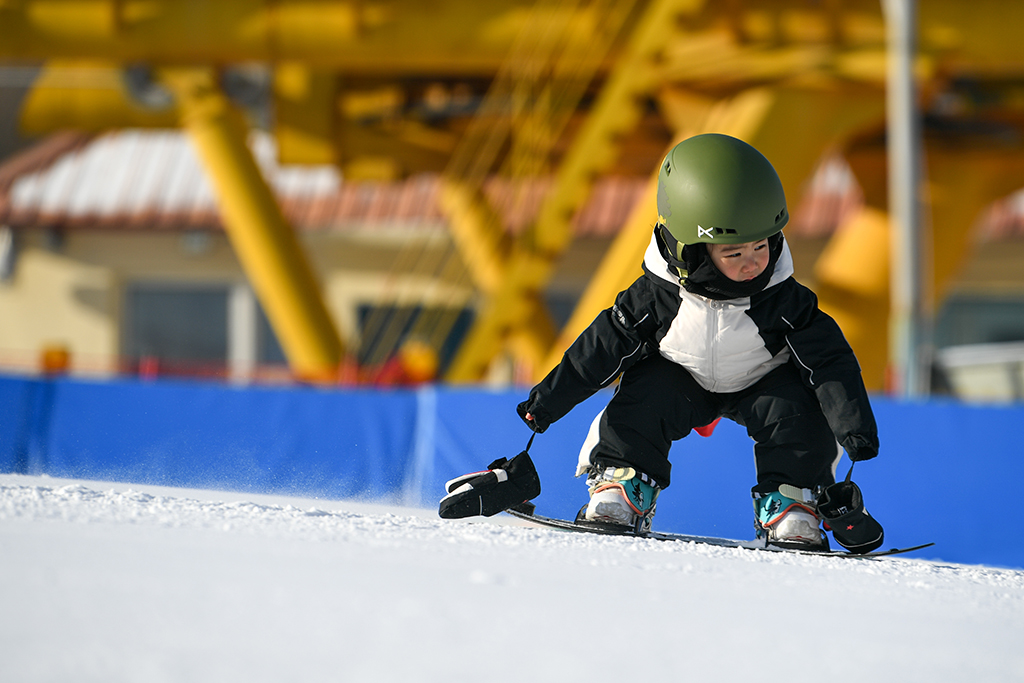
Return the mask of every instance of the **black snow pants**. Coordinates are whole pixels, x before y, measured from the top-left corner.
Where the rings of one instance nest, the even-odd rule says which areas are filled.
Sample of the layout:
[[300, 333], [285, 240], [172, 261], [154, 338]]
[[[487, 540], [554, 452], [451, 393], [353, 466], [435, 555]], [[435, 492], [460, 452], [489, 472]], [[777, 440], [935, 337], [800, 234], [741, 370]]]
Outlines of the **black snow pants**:
[[663, 489], [670, 484], [669, 450], [673, 442], [720, 417], [726, 417], [745, 427], [749, 436], [753, 439], [757, 482], [752, 491], [758, 493], [774, 492], [783, 483], [807, 489], [834, 483], [834, 470], [841, 452], [814, 393], [804, 385], [793, 363], [787, 363], [775, 369], [749, 388], [733, 393], [713, 393], [702, 388], [687, 370], [656, 353], [637, 363], [623, 374], [616, 392], [600, 417], [597, 442], [590, 454], [590, 461], [631, 466], [647, 474]]

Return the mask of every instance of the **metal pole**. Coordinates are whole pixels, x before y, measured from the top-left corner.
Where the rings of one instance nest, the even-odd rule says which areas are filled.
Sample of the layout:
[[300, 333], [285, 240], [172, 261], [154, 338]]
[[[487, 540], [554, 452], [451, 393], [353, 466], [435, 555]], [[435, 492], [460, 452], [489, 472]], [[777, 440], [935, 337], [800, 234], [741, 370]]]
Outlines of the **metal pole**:
[[891, 230], [890, 269], [891, 308], [889, 358], [897, 382], [896, 393], [904, 398], [921, 397], [929, 393], [930, 372], [925, 342], [923, 271], [925, 245], [921, 237], [921, 209], [919, 193], [921, 186], [921, 130], [914, 73], [917, 26], [917, 0], [882, 0], [886, 23], [888, 55], [887, 96], [887, 129], [888, 185]]

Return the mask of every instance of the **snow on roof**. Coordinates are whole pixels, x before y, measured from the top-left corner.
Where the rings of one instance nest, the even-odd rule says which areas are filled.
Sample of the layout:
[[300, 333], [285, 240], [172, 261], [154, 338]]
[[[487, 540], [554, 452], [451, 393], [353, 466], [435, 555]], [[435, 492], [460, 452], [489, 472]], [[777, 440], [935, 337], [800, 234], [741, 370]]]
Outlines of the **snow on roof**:
[[[219, 227], [214, 194], [196, 154], [186, 136], [178, 131], [126, 130], [97, 137], [83, 144], [73, 144], [66, 138], [67, 149], [57, 156], [40, 157], [34, 169], [27, 161], [0, 189], [6, 196], [0, 207], [3, 222], [17, 227], [35, 224], [68, 227], [116, 227], [129, 228], [171, 226], [183, 228]], [[250, 142], [258, 164], [281, 200], [329, 195], [337, 192], [341, 182], [338, 172], [330, 166], [284, 169], [276, 164], [276, 153], [272, 139], [264, 134], [254, 134]]]
[[[46, 227], [62, 229], [173, 230], [222, 229], [214, 194], [197, 156], [186, 135], [179, 130], [122, 130], [94, 137], [72, 134], [53, 135], [31, 149], [0, 164], [0, 224], [17, 228]], [[258, 163], [292, 225], [303, 230], [342, 230], [399, 224], [411, 228], [436, 225], [446, 221], [437, 204], [438, 175], [424, 174], [393, 182], [344, 182], [334, 166], [280, 166], [273, 137], [256, 131], [248, 140]], [[606, 237], [618, 233], [649, 180], [643, 177], [602, 177], [573, 221], [576, 236]], [[786, 234], [818, 235], [831, 233], [842, 214], [860, 202], [855, 181], [840, 169], [826, 166], [811, 185], [810, 201], [804, 200]], [[534, 218], [551, 181], [533, 178], [515, 194], [510, 183], [494, 179], [483, 190], [504, 217], [505, 229], [515, 234]]]

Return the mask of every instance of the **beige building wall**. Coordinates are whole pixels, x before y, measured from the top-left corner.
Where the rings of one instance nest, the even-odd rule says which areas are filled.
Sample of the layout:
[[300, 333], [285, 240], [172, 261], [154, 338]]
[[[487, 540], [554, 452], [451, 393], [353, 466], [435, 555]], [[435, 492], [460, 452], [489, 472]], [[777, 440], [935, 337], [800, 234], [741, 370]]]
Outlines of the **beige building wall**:
[[0, 284], [0, 364], [15, 371], [36, 372], [41, 351], [47, 346], [64, 346], [77, 356], [81, 365], [95, 366], [95, 371], [106, 372], [117, 354], [120, 305], [116, 274], [113, 269], [85, 261], [68, 252], [48, 248], [45, 233], [32, 231], [19, 235], [17, 263], [11, 279]]
[[[142, 231], [81, 229], [69, 230], [61, 237], [42, 229], [17, 231], [18, 257], [12, 278], [0, 283], [0, 372], [38, 373], [42, 350], [53, 345], [65, 346], [71, 354], [71, 374], [83, 376], [105, 376], [117, 372], [124, 355], [124, 294], [132, 284], [199, 284], [223, 286], [231, 290], [228, 359], [233, 374], [244, 380], [254, 367], [254, 321], [251, 290], [227, 237], [223, 232], [185, 232], [169, 229]], [[421, 226], [344, 226], [331, 230], [301, 231], [300, 238], [321, 284], [327, 306], [348, 350], [359, 347], [359, 307], [379, 304], [448, 307], [454, 311], [475, 305], [477, 295], [443, 226]], [[979, 245], [967, 258], [952, 294], [1019, 296], [1024, 292], [1024, 242], [1006, 240]], [[548, 293], [570, 303], [583, 290], [607, 247], [607, 239], [581, 239], [563, 256]], [[813, 266], [827, 238], [791, 238], [797, 278], [813, 288]]]
[[[71, 375], [105, 375], [115, 372], [124, 353], [122, 332], [124, 291], [131, 284], [205, 284], [247, 289], [247, 279], [224, 232], [134, 232], [79, 229], [59, 238], [44, 230], [18, 230], [18, 255], [12, 278], [0, 284], [0, 372], [38, 373], [42, 349], [53, 345], [65, 346], [71, 354]], [[474, 291], [445, 232], [404, 229], [378, 230], [368, 231], [353, 230], [308, 232], [300, 234], [307, 254], [321, 283], [327, 306], [348, 349], [358, 347], [358, 312], [361, 305], [387, 304], [459, 307], [470, 305]], [[228, 317], [249, 324], [245, 315]], [[231, 299], [244, 305], [244, 296]]]

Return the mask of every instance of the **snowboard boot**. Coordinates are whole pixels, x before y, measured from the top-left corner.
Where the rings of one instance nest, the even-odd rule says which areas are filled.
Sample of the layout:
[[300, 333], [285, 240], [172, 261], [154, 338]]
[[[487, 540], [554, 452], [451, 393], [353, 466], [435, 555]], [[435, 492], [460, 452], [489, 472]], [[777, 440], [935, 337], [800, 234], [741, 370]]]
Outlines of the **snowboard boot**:
[[814, 492], [808, 489], [801, 489], [788, 485], [782, 485], [778, 491], [765, 494], [754, 494], [755, 526], [758, 538], [765, 539], [766, 543], [782, 547], [828, 549], [827, 539], [820, 527], [820, 519], [816, 511]]
[[646, 533], [650, 529], [660, 488], [646, 475], [632, 468], [599, 465], [591, 468], [587, 480], [590, 497], [589, 503], [583, 507], [577, 517], [577, 521], [592, 522], [627, 527], [639, 533]]

